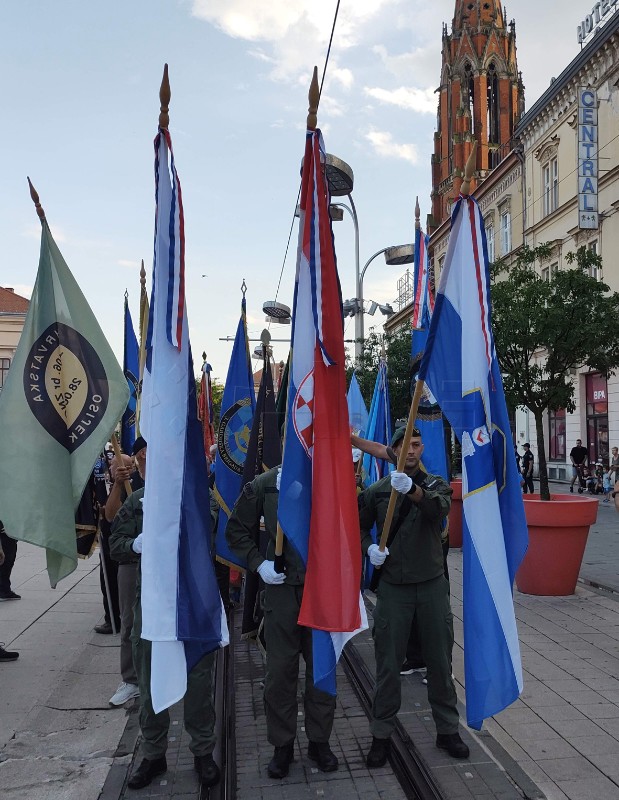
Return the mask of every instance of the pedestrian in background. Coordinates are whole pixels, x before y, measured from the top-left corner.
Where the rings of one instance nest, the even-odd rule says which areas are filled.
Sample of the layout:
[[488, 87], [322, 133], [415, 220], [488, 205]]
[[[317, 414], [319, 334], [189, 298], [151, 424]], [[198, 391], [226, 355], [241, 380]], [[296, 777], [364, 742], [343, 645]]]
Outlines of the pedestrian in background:
[[534, 461], [534, 456], [530, 449], [530, 445], [528, 442], [523, 444], [525, 452], [522, 458], [522, 468], [521, 472], [524, 483], [523, 488], [524, 495], [528, 492], [532, 494], [534, 493], [533, 475]]
[[582, 494], [584, 487], [582, 483], [583, 476], [582, 472], [587, 463], [587, 450], [584, 446], [583, 448], [581, 439], [576, 439], [576, 445], [570, 450], [570, 458], [573, 468], [573, 473], [569, 491], [573, 493], [573, 487], [576, 480], [579, 480], [579, 485], [578, 492]]
[[9, 536], [6, 531], [2, 522], [0, 520], [0, 548], [3, 552], [3, 557], [0, 563], [0, 601], [18, 600], [22, 597], [11, 589], [11, 582], [10, 577], [16, 559], [17, 547], [17, 541]]

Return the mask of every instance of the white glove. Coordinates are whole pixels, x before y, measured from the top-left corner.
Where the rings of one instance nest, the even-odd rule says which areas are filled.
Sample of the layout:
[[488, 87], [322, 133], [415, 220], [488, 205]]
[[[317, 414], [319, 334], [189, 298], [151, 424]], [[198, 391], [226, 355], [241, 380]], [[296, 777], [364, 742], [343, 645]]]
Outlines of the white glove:
[[362, 451], [358, 448], [354, 448], [353, 446], [352, 451], [352, 457], [353, 463], [356, 463], [361, 459], [362, 455]]
[[258, 566], [258, 572], [265, 584], [275, 585], [284, 583], [286, 576], [285, 574], [276, 572], [274, 561], [265, 560]]
[[135, 553], [140, 554], [142, 553], [142, 538], [143, 534], [141, 532], [134, 540], [132, 543], [132, 548]]
[[378, 544], [372, 544], [368, 547], [367, 554], [371, 563], [375, 567], [383, 565], [385, 561], [387, 556], [389, 555], [389, 551], [387, 547], [385, 547], [384, 551], [380, 551]]
[[411, 477], [402, 472], [394, 471], [391, 474], [391, 483], [392, 489], [403, 494], [408, 494], [413, 484], [413, 481]]
[[281, 466], [278, 468], [276, 480], [276, 487], [278, 491], [280, 490], [281, 476]]

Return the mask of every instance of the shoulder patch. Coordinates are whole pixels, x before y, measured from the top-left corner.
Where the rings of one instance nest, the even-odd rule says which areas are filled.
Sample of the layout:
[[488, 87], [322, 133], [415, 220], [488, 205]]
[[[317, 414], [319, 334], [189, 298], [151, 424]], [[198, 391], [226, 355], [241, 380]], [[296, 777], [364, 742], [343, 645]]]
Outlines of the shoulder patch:
[[249, 482], [244, 485], [243, 490], [244, 495], [249, 499], [252, 499], [256, 497], [256, 493], [253, 486], [253, 482]]

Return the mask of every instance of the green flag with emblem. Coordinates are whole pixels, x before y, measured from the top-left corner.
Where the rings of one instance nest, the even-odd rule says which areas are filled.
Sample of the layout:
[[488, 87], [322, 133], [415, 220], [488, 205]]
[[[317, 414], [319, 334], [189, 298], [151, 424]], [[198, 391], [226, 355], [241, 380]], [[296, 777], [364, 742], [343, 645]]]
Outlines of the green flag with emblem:
[[125, 409], [129, 398], [128, 386], [122, 370], [84, 296], [55, 243], [36, 197], [42, 228], [39, 268], [23, 331], [0, 396], [0, 516], [10, 537], [46, 548], [48, 574], [52, 588], [77, 567], [75, 512], [95, 462]]

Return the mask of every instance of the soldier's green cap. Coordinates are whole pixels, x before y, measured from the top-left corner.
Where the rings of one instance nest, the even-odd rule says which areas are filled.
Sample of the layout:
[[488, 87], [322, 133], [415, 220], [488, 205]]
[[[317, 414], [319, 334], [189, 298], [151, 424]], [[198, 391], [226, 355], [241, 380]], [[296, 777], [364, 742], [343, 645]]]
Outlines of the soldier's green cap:
[[[404, 437], [406, 429], [406, 426], [397, 428], [392, 437], [390, 445], [393, 447], [397, 446]], [[421, 437], [420, 431], [415, 426], [412, 430], [412, 437]]]

